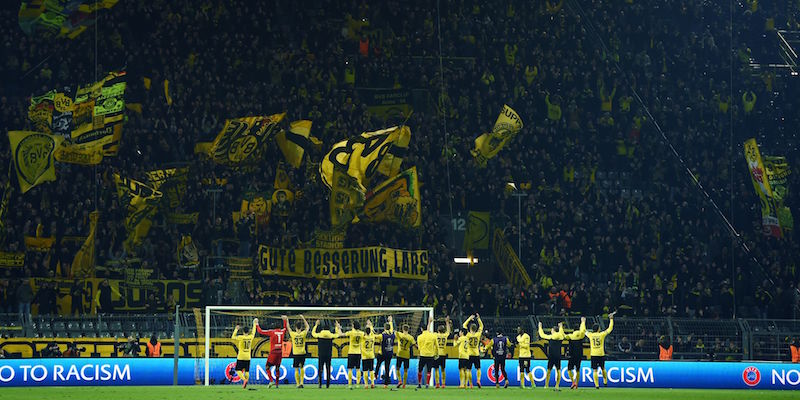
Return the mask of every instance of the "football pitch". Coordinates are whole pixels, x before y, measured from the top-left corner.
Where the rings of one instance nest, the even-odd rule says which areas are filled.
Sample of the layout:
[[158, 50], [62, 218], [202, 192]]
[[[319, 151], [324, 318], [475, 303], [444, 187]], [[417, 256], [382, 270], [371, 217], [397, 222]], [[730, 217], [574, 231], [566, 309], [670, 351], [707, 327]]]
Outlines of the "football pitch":
[[189, 399], [194, 400], [215, 400], [267, 398], [284, 400], [303, 399], [369, 400], [392, 399], [449, 400], [474, 398], [479, 399], [589, 399], [596, 400], [639, 399], [657, 400], [726, 399], [798, 399], [799, 391], [745, 390], [717, 390], [601, 388], [586, 387], [573, 390], [562, 388], [559, 392], [541, 387], [521, 389], [517, 387], [501, 388], [487, 387], [469, 390], [455, 388], [437, 389], [432, 388], [416, 390], [412, 388], [390, 390], [379, 387], [372, 389], [361, 388], [349, 390], [345, 387], [338, 386], [327, 389], [320, 389], [313, 385], [300, 390], [288, 384], [277, 389], [258, 385], [245, 391], [238, 385], [225, 386], [184, 386], [82, 387], [0, 388], [0, 398], [5, 400], [58, 399], [73, 400], [96, 399], [127, 400], [131, 399], [164, 400]]

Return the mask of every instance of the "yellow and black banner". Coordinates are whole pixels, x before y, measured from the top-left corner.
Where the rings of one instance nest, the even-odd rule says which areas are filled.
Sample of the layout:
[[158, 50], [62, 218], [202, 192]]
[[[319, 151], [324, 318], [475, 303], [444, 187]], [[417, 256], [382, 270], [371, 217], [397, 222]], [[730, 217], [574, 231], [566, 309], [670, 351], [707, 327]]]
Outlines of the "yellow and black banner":
[[777, 213], [779, 224], [783, 230], [793, 230], [793, 217], [790, 209], [785, 205], [784, 201], [788, 196], [789, 187], [788, 184], [788, 178], [791, 173], [790, 166], [784, 156], [773, 156], [765, 155], [763, 161], [768, 181], [772, 190], [773, 198], [777, 209]]
[[128, 253], [132, 253], [149, 231], [153, 217], [157, 211], [159, 203], [163, 195], [157, 188], [153, 188], [144, 183], [128, 178], [124, 178], [115, 173], [114, 178], [118, 195], [122, 204], [126, 204], [127, 214], [125, 221], [125, 226], [127, 237], [123, 244]]
[[260, 116], [239, 118], [226, 120], [225, 125], [214, 141], [209, 144], [198, 143], [195, 148], [195, 152], [206, 151], [209, 157], [216, 163], [232, 167], [255, 162], [261, 158], [261, 151], [265, 142], [280, 130], [279, 124], [287, 113], [282, 113], [269, 116]]
[[480, 135], [475, 141], [475, 147], [471, 152], [479, 166], [484, 167], [489, 159], [495, 157], [504, 146], [512, 140], [523, 127], [523, 123], [518, 113], [505, 104], [495, 123], [491, 132]]
[[370, 132], [366, 132], [346, 140], [336, 143], [322, 161], [320, 167], [320, 175], [326, 186], [332, 187], [334, 169], [341, 168], [347, 171], [347, 174], [355, 178], [365, 193], [370, 183], [377, 173], [389, 178], [396, 176], [401, 170], [402, 160], [408, 148], [411, 132], [408, 126], [397, 126], [391, 128]]
[[492, 249], [495, 257], [501, 269], [506, 276], [508, 281], [513, 286], [526, 288], [532, 286], [532, 281], [515, 252], [504, 236], [502, 230], [496, 228], [492, 244]]
[[469, 211], [463, 246], [465, 251], [478, 250], [484, 250], [489, 248], [490, 236], [490, 212], [474, 211]]
[[96, 229], [99, 218], [99, 211], [92, 211], [89, 215], [90, 222], [88, 235], [85, 241], [74, 257], [72, 264], [72, 270], [74, 277], [81, 278], [93, 277], [95, 272], [95, 241]]
[[199, 214], [198, 212], [188, 213], [173, 213], [171, 212], [166, 214], [166, 223], [174, 225], [193, 225], [197, 224]]
[[66, 163], [82, 165], [96, 165], [102, 162], [104, 154], [102, 146], [93, 147], [91, 146], [88, 147], [76, 145], [63, 145], [57, 149], [54, 154], [56, 161]]
[[313, 247], [328, 249], [343, 249], [346, 238], [346, 232], [337, 230], [321, 230], [317, 229], [312, 233], [313, 241]]
[[147, 179], [151, 186], [155, 188], [163, 194], [164, 198], [161, 204], [164, 208], [170, 210], [180, 207], [187, 190], [189, 167], [181, 167], [179, 168], [172, 168], [155, 170], [146, 172]]
[[429, 256], [427, 250], [400, 250], [383, 247], [371, 247], [340, 249], [294, 249], [276, 248], [260, 245], [258, 255], [259, 269], [263, 275], [271, 275], [320, 279], [377, 278], [399, 278], [404, 279], [427, 280], [430, 270]]
[[363, 206], [365, 199], [365, 193], [356, 178], [347, 174], [345, 170], [341, 168], [335, 168], [332, 174], [331, 183], [331, 192], [329, 202], [329, 208], [332, 226], [337, 229], [351, 222], [355, 219], [358, 212]]
[[294, 168], [300, 168], [305, 154], [310, 154], [310, 149], [321, 147], [321, 141], [313, 136], [311, 134], [312, 121], [308, 120], [298, 120], [290, 123], [289, 133], [282, 129], [276, 136], [276, 141], [287, 162]]
[[2, 251], [0, 254], [0, 267], [23, 267], [25, 259], [25, 252], [6, 252]]
[[119, 0], [101, 0], [97, 1], [65, 0], [54, 1], [46, 0], [24, 0], [21, 5], [18, 14], [19, 27], [28, 35], [39, 35], [46, 38], [65, 38], [74, 39], [95, 22], [95, 13], [101, 9], [111, 9]]
[[385, 121], [391, 119], [397, 120], [404, 119], [411, 113], [412, 109], [410, 104], [411, 96], [410, 90], [401, 88], [397, 89], [392, 88], [388, 89], [382, 88], [362, 88], [357, 91], [362, 102], [367, 105], [367, 110], [369, 114]]
[[22, 131], [9, 131], [8, 134], [13, 161], [22, 193], [26, 192], [37, 185], [49, 181], [55, 181], [56, 177], [54, 161], [54, 154], [63, 141], [61, 136], [38, 132]]
[[776, 237], [782, 237], [782, 230], [779, 222], [776, 204], [774, 199], [773, 194], [756, 140], [752, 138], [744, 142], [744, 152], [751, 178], [754, 188], [760, 199], [762, 212], [762, 226], [764, 234]]
[[416, 167], [413, 167], [379, 185], [372, 193], [368, 194], [364, 206], [363, 217], [365, 221], [374, 222], [391, 222], [407, 227], [419, 227], [421, 223], [421, 198]]

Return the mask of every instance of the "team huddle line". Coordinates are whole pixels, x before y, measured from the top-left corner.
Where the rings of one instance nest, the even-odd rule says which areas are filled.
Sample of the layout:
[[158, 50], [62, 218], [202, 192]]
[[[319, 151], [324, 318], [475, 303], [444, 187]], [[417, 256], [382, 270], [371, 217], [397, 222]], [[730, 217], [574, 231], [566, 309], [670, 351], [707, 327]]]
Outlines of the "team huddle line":
[[[279, 369], [283, 356], [283, 341], [288, 336], [291, 341], [296, 386], [302, 389], [304, 381], [302, 372], [307, 354], [306, 339], [309, 333], [318, 340], [319, 387], [322, 388], [324, 376], [326, 387], [330, 387], [333, 338], [348, 337], [347, 376], [348, 388], [358, 387], [363, 378], [364, 388], [375, 388], [376, 371], [384, 366], [383, 383], [385, 389], [391, 384], [390, 367], [392, 358], [396, 357], [398, 388], [405, 388], [407, 384], [412, 347], [416, 346], [419, 354], [417, 373], [418, 388], [431, 381], [431, 373], [435, 388], [444, 388], [446, 379], [447, 344], [453, 329], [449, 318], [434, 331], [434, 320], [430, 319], [425, 330], [415, 337], [409, 334], [409, 324], [402, 324], [399, 331], [395, 331], [392, 317], [388, 316], [382, 332], [378, 333], [371, 320], [367, 321], [362, 331], [360, 321], [351, 320], [348, 332], [343, 332], [338, 320], [331, 326], [323, 326], [318, 319], [312, 329], [303, 315], [292, 330], [285, 315], [281, 317], [283, 327], [265, 330], [261, 328], [257, 317], [249, 333], [239, 334], [240, 326], [235, 327], [232, 337], [236, 342], [238, 353], [235, 369], [244, 389], [248, 384], [252, 345], [257, 333], [268, 337], [271, 347], [266, 364], [266, 373], [270, 387], [279, 387]], [[480, 352], [490, 353], [494, 361], [494, 380], [499, 388], [500, 376], [504, 379], [504, 388], [510, 385], [504, 363], [518, 350], [520, 373], [530, 380], [532, 389], [536, 387], [531, 369], [531, 338], [523, 327], [518, 327], [514, 342], [499, 329], [485, 345], [481, 342], [485, 326], [477, 312], [465, 320], [453, 338], [458, 354], [459, 388], [481, 388]], [[579, 329], [566, 333], [561, 322], [546, 334], [540, 321], [538, 328], [539, 337], [548, 341], [547, 348], [548, 363], [544, 387], [548, 387], [552, 370], [556, 369], [555, 390], [560, 390], [562, 349], [564, 340], [568, 340], [569, 352], [567, 369], [574, 389], [578, 386], [584, 339], [589, 339], [591, 364], [595, 387], [599, 389], [598, 370], [602, 373], [604, 386], [608, 384], [608, 377], [605, 367], [605, 338], [614, 328], [614, 313], [610, 313], [608, 328], [602, 331], [597, 323], [590, 332], [586, 330], [586, 319], [582, 317]], [[525, 388], [525, 378], [520, 380], [520, 387]], [[475, 372], [475, 383], [473, 387], [473, 368]], [[422, 373], [427, 370], [424, 381]]]

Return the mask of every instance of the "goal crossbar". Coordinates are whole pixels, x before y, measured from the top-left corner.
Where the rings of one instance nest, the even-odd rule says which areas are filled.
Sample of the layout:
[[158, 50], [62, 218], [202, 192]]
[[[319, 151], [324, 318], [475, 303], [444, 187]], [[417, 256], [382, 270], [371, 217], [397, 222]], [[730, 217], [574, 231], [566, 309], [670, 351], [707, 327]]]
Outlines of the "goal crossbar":
[[323, 312], [327, 311], [354, 312], [385, 312], [390, 313], [395, 312], [399, 313], [406, 312], [427, 312], [430, 319], [434, 319], [434, 309], [431, 307], [330, 307], [322, 306], [247, 306], [225, 305], [218, 305], [216, 306], [206, 306], [205, 310], [204, 323], [205, 327], [204, 332], [205, 345], [204, 356], [204, 385], [208, 387], [210, 380], [210, 357], [211, 339], [210, 335], [211, 327], [211, 313], [215, 311], [284, 311], [288, 312], [295, 311]]

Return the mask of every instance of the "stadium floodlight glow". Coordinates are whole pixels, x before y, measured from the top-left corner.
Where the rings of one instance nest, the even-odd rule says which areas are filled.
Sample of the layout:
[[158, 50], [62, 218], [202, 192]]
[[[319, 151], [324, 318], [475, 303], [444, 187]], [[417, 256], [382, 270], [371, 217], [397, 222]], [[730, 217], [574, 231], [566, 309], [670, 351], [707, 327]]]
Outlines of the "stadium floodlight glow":
[[479, 261], [478, 258], [462, 257], [454, 257], [454, 263], [459, 264], [478, 264]]
[[[294, 306], [239, 306], [217, 305], [205, 307], [204, 323], [205, 327], [204, 332], [204, 385], [208, 387], [210, 380], [210, 350], [212, 341], [211, 330], [212, 313], [244, 313], [253, 314], [246, 317], [249, 319], [251, 315], [265, 314], [272, 312], [278, 312], [282, 314], [291, 315], [306, 313], [329, 313], [333, 314], [352, 313], [355, 318], [358, 313], [370, 312], [377, 313], [382, 313], [387, 315], [420, 313], [424, 322], [434, 318], [434, 309], [430, 307], [336, 307]], [[434, 374], [432, 372], [429, 384], [433, 383]], [[214, 325], [215, 330], [220, 328]]]

